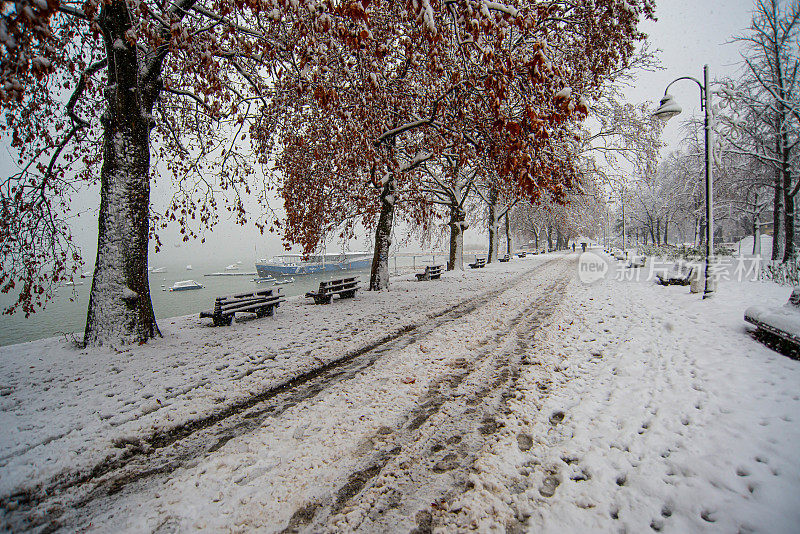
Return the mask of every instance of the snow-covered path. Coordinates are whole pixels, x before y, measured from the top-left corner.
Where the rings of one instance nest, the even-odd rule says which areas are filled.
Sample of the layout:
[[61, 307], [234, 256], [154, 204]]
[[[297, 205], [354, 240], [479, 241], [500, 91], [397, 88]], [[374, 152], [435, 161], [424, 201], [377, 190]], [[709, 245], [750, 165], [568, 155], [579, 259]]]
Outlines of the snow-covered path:
[[[33, 509], [4, 500], [3, 523], [77, 530], [144, 532], [202, 531], [219, 532], [395, 532], [399, 531], [562, 532], [795, 532], [800, 520], [800, 465], [796, 445], [800, 440], [800, 363], [778, 355], [751, 339], [740, 315], [748, 303], [782, 304], [789, 291], [771, 284], [725, 283], [712, 301], [703, 301], [683, 288], [655, 287], [652, 282], [606, 280], [587, 287], [576, 280], [577, 255], [513, 263], [443, 279], [441, 284], [399, 282], [388, 309], [378, 295], [367, 294], [354, 316], [386, 313], [361, 331], [368, 342], [342, 359], [333, 351], [314, 367], [294, 366], [295, 378], [212, 413], [200, 402], [201, 418], [185, 421], [187, 411], [168, 411], [184, 423], [160, 429], [148, 439], [132, 430], [130, 440], [118, 442], [124, 454], [110, 457], [82, 483], [73, 483], [39, 500]], [[302, 318], [334, 308], [284, 310], [303, 329]], [[247, 348], [260, 338], [256, 326], [239, 323]], [[272, 384], [259, 366], [247, 376]], [[394, 326], [391, 336], [375, 336], [383, 324]], [[352, 324], [348, 318], [332, 335], [340, 337]], [[313, 338], [310, 346], [325, 346], [329, 338]], [[463, 289], [460, 300], [452, 299], [455, 286]], [[202, 336], [229, 335], [216, 328]]]
[[754, 302], [783, 305], [791, 290], [761, 283], [723, 283], [715, 299], [703, 301], [683, 288], [663, 288], [649, 282], [607, 280], [594, 286], [577, 286], [554, 317], [557, 328], [548, 330], [535, 347], [541, 366], [523, 368], [504, 429], [495, 442], [487, 443], [475, 466], [473, 486], [434, 521], [458, 529], [503, 532], [511, 525], [515, 531], [548, 532], [744, 532], [797, 533], [800, 519], [800, 363], [773, 352], [752, 339], [742, 320], [743, 308]]
[[460, 491], [486, 436], [500, 429], [501, 410], [525, 353], [520, 349], [565, 294], [565, 288], [576, 271], [574, 258], [548, 264], [519, 278], [499, 291], [489, 292], [388, 343], [362, 353], [221, 422], [175, 442], [94, 480], [91, 488], [71, 491], [80, 504], [77, 512], [67, 511], [57, 521], [69, 530], [98, 526], [105, 531], [156, 531], [177, 529], [277, 531], [292, 525], [313, 530], [361, 528], [367, 531], [408, 529], [426, 521], [424, 514], [415, 520], [415, 512]]

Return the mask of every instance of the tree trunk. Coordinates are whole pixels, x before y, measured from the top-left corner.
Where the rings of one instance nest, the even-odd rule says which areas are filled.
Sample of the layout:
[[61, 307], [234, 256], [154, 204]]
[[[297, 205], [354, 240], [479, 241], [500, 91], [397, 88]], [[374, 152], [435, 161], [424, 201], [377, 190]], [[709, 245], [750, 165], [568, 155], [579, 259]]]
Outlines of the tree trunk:
[[753, 223], [753, 234], [754, 238], [753, 251], [753, 256], [760, 256], [761, 252], [761, 243], [760, 226], [758, 218], [754, 218]]
[[394, 190], [395, 186], [395, 178], [392, 174], [380, 193], [381, 210], [375, 233], [375, 245], [371, 271], [369, 290], [374, 291], [388, 289], [389, 285], [389, 254], [391, 243], [391, 235], [395, 206]]
[[[783, 183], [781, 169], [776, 169], [775, 175], [774, 188], [773, 219], [773, 243], [771, 257], [772, 260], [778, 260], [782, 251], [781, 243], [783, 236], [781, 225], [783, 220], [782, 216], [784, 207], [783, 202], [784, 198], [783, 187]], [[776, 150], [779, 151], [781, 142], [779, 136], [776, 140]]]
[[[784, 126], [781, 131], [780, 135], [781, 143], [781, 169], [783, 186], [784, 202], [784, 230], [785, 234], [784, 243], [784, 251], [783, 262], [794, 261], [796, 255], [795, 232], [795, 218], [794, 198], [791, 194], [792, 184], [790, 152], [788, 132]], [[778, 109], [783, 110], [783, 105], [780, 101]]]
[[505, 223], [506, 245], [506, 254], [510, 257], [512, 253], [512, 240], [510, 228], [509, 211], [507, 211], [505, 215]]
[[494, 188], [489, 191], [489, 210], [488, 221], [489, 243], [489, 248], [488, 252], [487, 263], [497, 262], [498, 237], [497, 232], [498, 221], [497, 214], [497, 209], [498, 193]]
[[[784, 229], [785, 233], [783, 262], [793, 261], [796, 255], [795, 238], [794, 207], [794, 197], [789, 194], [785, 194], [784, 205]], [[791, 178], [788, 172], [786, 172], [784, 184], [784, 192], [789, 191], [791, 185], [790, 180]]]
[[666, 219], [664, 225], [664, 233], [663, 244], [666, 245], [668, 244], [668, 235], [669, 223], [669, 219]]
[[552, 233], [552, 227], [548, 226], [547, 229], [546, 233], [547, 243], [548, 247], [547, 252], [551, 252], [553, 250]]
[[447, 271], [458, 270], [463, 271], [463, 232], [469, 227], [465, 222], [465, 212], [459, 205], [450, 205], [450, 237], [449, 258], [447, 266]]
[[656, 238], [654, 241], [655, 246], [661, 242], [661, 220], [659, 217], [656, 221]]
[[140, 87], [137, 53], [125, 40], [125, 33], [130, 27], [130, 14], [125, 3], [118, 1], [104, 6], [101, 20], [108, 56], [109, 86], [106, 90], [107, 110], [103, 117], [103, 160], [101, 175], [98, 246], [83, 343], [90, 345], [121, 343], [143, 343], [159, 334], [151, 302], [148, 274], [148, 262], [150, 187], [149, 180], [151, 113], [157, 89]]

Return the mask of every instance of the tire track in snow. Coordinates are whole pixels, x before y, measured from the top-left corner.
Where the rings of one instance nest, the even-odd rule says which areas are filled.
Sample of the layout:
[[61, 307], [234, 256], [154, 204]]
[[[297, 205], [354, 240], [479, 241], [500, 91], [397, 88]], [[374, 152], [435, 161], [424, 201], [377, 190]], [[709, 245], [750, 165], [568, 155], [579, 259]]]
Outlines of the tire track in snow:
[[454, 372], [438, 377], [429, 384], [418, 408], [408, 414], [404, 425], [394, 431], [385, 430], [383, 450], [365, 459], [362, 468], [351, 474], [347, 482], [337, 490], [330, 503], [308, 502], [295, 512], [284, 532], [357, 531], [370, 532], [394, 532], [403, 527], [416, 532], [431, 531], [433, 520], [429, 509], [447, 501], [468, 485], [472, 466], [486, 440], [503, 426], [501, 420], [507, 410], [506, 401], [512, 396], [520, 367], [535, 364], [528, 354], [531, 337], [563, 299], [574, 266], [566, 262], [555, 274], [555, 280], [536, 290], [535, 297], [518, 311], [503, 330], [498, 331], [470, 361], [458, 361]]
[[[46, 485], [41, 485], [11, 496], [0, 503], [3, 508], [2, 522], [17, 529], [56, 530], [80, 518], [91, 514], [91, 510], [135, 490], [155, 477], [162, 477], [202, 456], [214, 453], [229, 440], [257, 429], [269, 418], [278, 418], [283, 412], [304, 401], [312, 399], [329, 386], [355, 376], [372, 365], [388, 352], [400, 350], [430, 334], [437, 328], [465, 316], [494, 301], [501, 293], [518, 287], [541, 271], [562, 260], [555, 258], [511, 278], [508, 285], [465, 300], [436, 315], [427, 317], [421, 322], [403, 327], [373, 343], [239, 403], [230, 405], [211, 415], [146, 437], [118, 442], [115, 446], [126, 449], [121, 456], [99, 463], [89, 470], [61, 474]], [[11, 501], [18, 503], [18, 508], [11, 510], [5, 506]]]

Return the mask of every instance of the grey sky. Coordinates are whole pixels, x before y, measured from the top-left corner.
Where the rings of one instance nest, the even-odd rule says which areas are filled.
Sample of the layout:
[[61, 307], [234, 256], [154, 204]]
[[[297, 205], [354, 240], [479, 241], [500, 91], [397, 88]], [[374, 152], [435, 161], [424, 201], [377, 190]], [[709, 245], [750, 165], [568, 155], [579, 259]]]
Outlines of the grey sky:
[[[668, 84], [677, 77], [692, 76], [702, 81], [704, 63], [709, 65], [712, 79], [735, 74], [741, 61], [740, 43], [731, 43], [732, 37], [741, 33], [749, 26], [754, 0], [657, 0], [657, 21], [644, 24], [641, 29], [648, 34], [653, 47], [661, 50], [659, 56], [664, 70], [641, 73], [634, 87], [625, 92], [628, 100], [636, 103], [644, 101], [658, 102]], [[701, 116], [699, 90], [692, 81], [681, 81], [672, 86], [670, 92], [684, 109], [683, 114], [668, 123], [663, 136], [669, 144], [668, 150], [677, 148], [681, 136], [680, 129], [681, 119], [693, 115]]]

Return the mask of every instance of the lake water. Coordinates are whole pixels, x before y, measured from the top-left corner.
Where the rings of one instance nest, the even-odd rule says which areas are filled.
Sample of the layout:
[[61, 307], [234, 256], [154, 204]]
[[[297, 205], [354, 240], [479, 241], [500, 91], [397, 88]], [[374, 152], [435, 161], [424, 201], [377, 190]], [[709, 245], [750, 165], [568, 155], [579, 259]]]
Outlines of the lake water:
[[[204, 310], [213, 308], [215, 297], [239, 292], [271, 288], [271, 284], [257, 284], [252, 281], [255, 276], [254, 260], [247, 260], [238, 265], [240, 271], [254, 274], [242, 276], [203, 276], [213, 272], [225, 272], [225, 268], [237, 260], [225, 260], [209, 259], [202, 263], [192, 263], [193, 270], [186, 270], [186, 265], [177, 263], [159, 264], [156, 256], [150, 264], [156, 268], [166, 268], [164, 273], [150, 273], [150, 283], [151, 297], [155, 313], [158, 319], [199, 313]], [[0, 346], [30, 341], [74, 332], [80, 340], [84, 329], [91, 283], [90, 277], [83, 280], [83, 285], [61, 287], [46, 307], [27, 318], [22, 314], [0, 316]], [[407, 273], [433, 263], [446, 264], [446, 258], [441, 254], [434, 256], [429, 254], [412, 256], [393, 256], [390, 260], [390, 271], [394, 274]], [[320, 281], [344, 276], [343, 272], [296, 276], [293, 283], [279, 286], [285, 296], [301, 295], [308, 291], [318, 289]], [[203, 289], [172, 292], [166, 290], [176, 282], [191, 279], [203, 285]], [[358, 275], [366, 286], [369, 278], [369, 269], [345, 272], [349, 275]], [[4, 307], [10, 303], [9, 295], [1, 295], [0, 304]], [[473, 254], [465, 254], [464, 259], [472, 262]]]

